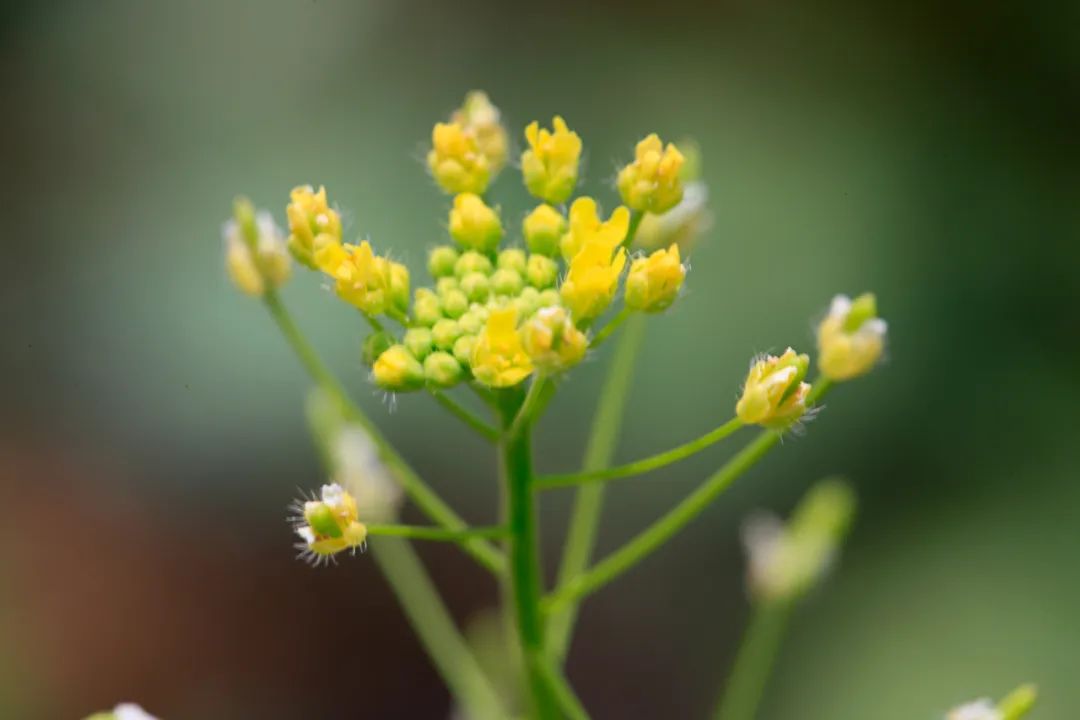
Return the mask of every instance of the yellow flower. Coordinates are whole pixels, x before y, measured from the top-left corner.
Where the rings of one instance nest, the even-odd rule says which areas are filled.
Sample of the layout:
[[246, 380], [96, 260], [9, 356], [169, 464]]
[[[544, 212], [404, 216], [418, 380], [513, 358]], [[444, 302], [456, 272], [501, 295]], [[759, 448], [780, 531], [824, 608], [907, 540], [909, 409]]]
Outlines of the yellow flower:
[[686, 267], [681, 263], [678, 245], [672, 244], [667, 250], [659, 249], [647, 257], [635, 259], [632, 263], [626, 280], [625, 295], [626, 306], [630, 309], [650, 313], [662, 311], [671, 305], [678, 294], [686, 274]]
[[635, 152], [635, 160], [620, 171], [617, 181], [618, 188], [625, 204], [634, 210], [642, 212], [663, 213], [678, 204], [683, 196], [683, 187], [680, 172], [685, 159], [681, 152], [670, 142], [665, 149], [657, 134], [651, 134], [637, 144]]
[[422, 386], [425, 378], [423, 366], [411, 352], [403, 345], [397, 344], [391, 346], [381, 353], [375, 362], [372, 369], [372, 379], [380, 388], [393, 392], [405, 392], [417, 389]]
[[399, 308], [403, 291], [406, 305], [408, 298], [408, 273], [405, 268], [375, 254], [367, 241], [362, 241], [359, 246], [348, 244], [330, 244], [319, 249], [315, 254], [315, 261], [319, 269], [336, 281], [336, 293], [344, 300], [368, 315], [375, 315], [385, 312], [392, 301]]
[[564, 120], [556, 115], [553, 120], [554, 130], [541, 129], [536, 121], [526, 127], [525, 136], [530, 146], [521, 156], [521, 167], [525, 185], [531, 194], [553, 204], [559, 204], [568, 200], [577, 182], [579, 160], [582, 148], [581, 138], [574, 132], [569, 130]]
[[275, 288], [287, 281], [291, 274], [291, 263], [282, 233], [267, 211], [255, 211], [250, 202], [240, 198], [235, 205], [234, 218], [226, 222], [222, 229], [227, 271], [234, 284], [242, 291], [253, 296], [262, 296], [268, 288]]
[[359, 521], [356, 499], [337, 483], [322, 486], [319, 497], [302, 503], [298, 501], [293, 508], [298, 512], [293, 518], [294, 530], [302, 541], [296, 545], [301, 557], [315, 564], [328, 561], [331, 556], [344, 550], [354, 550], [363, 546], [367, 536], [367, 528]]
[[540, 204], [526, 216], [523, 222], [522, 231], [530, 252], [553, 257], [559, 250], [560, 239], [566, 231], [567, 225], [567, 220], [559, 211], [547, 204]]
[[316, 251], [328, 244], [340, 243], [342, 235], [340, 215], [328, 207], [326, 190], [322, 185], [316, 193], [310, 185], [294, 187], [290, 196], [291, 201], [286, 209], [290, 231], [287, 247], [297, 260], [308, 267], [315, 268], [314, 255]]
[[456, 123], [437, 123], [433, 129], [432, 138], [433, 146], [428, 155], [428, 165], [434, 179], [448, 194], [467, 193], [482, 194], [488, 186], [492, 171], [490, 160], [480, 149], [475, 137], [466, 131], [462, 124]]
[[479, 91], [472, 91], [467, 94], [462, 107], [454, 112], [450, 121], [458, 124], [474, 137], [479, 152], [486, 157], [491, 176], [497, 175], [507, 161], [508, 139], [507, 131], [500, 121], [501, 114], [498, 108], [491, 103], [486, 93]]
[[844, 295], [837, 295], [833, 300], [828, 314], [818, 327], [817, 336], [819, 354], [818, 365], [823, 375], [834, 381], [848, 380], [866, 373], [877, 363], [883, 352], [887, 326], [884, 320], [877, 317], [875, 296], [868, 293], [853, 300]]
[[767, 355], [755, 361], [748, 374], [741, 397], [736, 406], [736, 414], [741, 421], [748, 424], [758, 424], [771, 429], [784, 430], [794, 424], [806, 412], [806, 399], [811, 386], [803, 381], [809, 365], [809, 357], [789, 348], [779, 357]]
[[601, 222], [598, 212], [596, 201], [590, 197], [579, 197], [571, 206], [569, 216], [569, 230], [561, 237], [560, 245], [562, 256], [568, 262], [572, 261], [575, 255], [589, 242], [599, 242], [614, 248], [623, 242], [629, 229], [630, 213], [626, 208], [621, 206], [615, 210], [607, 222]]
[[685, 184], [683, 199], [673, 208], [659, 215], [648, 213], [642, 217], [634, 237], [634, 245], [648, 249], [653, 249], [673, 243], [678, 244], [682, 250], [689, 250], [699, 236], [710, 228], [712, 218], [707, 208], [708, 191], [703, 182], [690, 182]]
[[484, 203], [478, 195], [471, 193], [461, 193], [454, 197], [454, 203], [449, 215], [449, 229], [453, 238], [465, 248], [490, 253], [497, 249], [503, 230], [498, 212]]
[[472, 349], [471, 366], [475, 378], [485, 385], [499, 388], [512, 386], [521, 382], [533, 372], [533, 363], [523, 347], [521, 337], [517, 328], [517, 309], [512, 306], [493, 310], [489, 314], [487, 320]]
[[559, 372], [575, 365], [583, 359], [588, 343], [584, 333], [577, 329], [565, 309], [559, 306], [542, 307], [527, 321], [522, 329], [523, 346], [535, 365], [544, 372], [549, 373]]

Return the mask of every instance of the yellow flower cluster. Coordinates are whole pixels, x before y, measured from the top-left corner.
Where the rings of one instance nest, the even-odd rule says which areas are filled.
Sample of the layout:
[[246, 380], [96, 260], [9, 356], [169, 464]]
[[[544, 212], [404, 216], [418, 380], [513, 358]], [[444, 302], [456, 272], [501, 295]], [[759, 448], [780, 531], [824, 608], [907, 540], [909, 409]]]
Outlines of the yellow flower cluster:
[[353, 550], [362, 547], [367, 537], [367, 527], [359, 521], [357, 503], [353, 496], [339, 485], [335, 483], [322, 486], [319, 497], [303, 502], [299, 501], [293, 506], [296, 513], [293, 519], [294, 530], [301, 540], [296, 546], [302, 557], [316, 564], [327, 561], [332, 555], [345, 550]]
[[626, 280], [625, 299], [626, 305], [629, 309], [650, 313], [660, 312], [668, 308], [675, 301], [686, 275], [686, 268], [681, 261], [678, 245], [673, 244], [667, 249], [660, 249], [648, 256], [636, 259], [632, 263]]
[[263, 296], [267, 290], [279, 287], [291, 276], [291, 264], [282, 233], [267, 211], [256, 212], [250, 202], [241, 198], [236, 201], [234, 208], [234, 218], [226, 222], [222, 230], [227, 271], [234, 285], [247, 294], [258, 297]]
[[577, 182], [582, 142], [579, 136], [569, 129], [561, 117], [555, 116], [553, 120], [553, 130], [542, 129], [536, 121], [526, 127], [525, 134], [529, 147], [521, 156], [521, 170], [526, 187], [531, 194], [551, 204], [561, 204], [569, 199]]
[[474, 91], [467, 96], [462, 108], [454, 112], [449, 123], [436, 123], [432, 133], [432, 147], [427, 158], [428, 166], [433, 178], [444, 191], [451, 194], [470, 193], [481, 195], [506, 162], [508, 141], [505, 129], [501, 124], [499, 111], [482, 92]]
[[670, 143], [665, 147], [657, 134], [651, 134], [638, 143], [635, 150], [635, 160], [620, 171], [617, 180], [617, 185], [624, 203], [635, 211], [661, 214], [675, 207], [683, 198], [683, 188], [681, 171], [685, 158], [675, 145]]
[[327, 244], [340, 243], [342, 238], [342, 229], [340, 215], [328, 206], [326, 189], [320, 186], [318, 193], [309, 185], [295, 187], [290, 194], [291, 201], [286, 209], [290, 231], [288, 247], [296, 260], [313, 269], [316, 267], [314, 257], [316, 251]]
[[315, 253], [315, 266], [335, 281], [337, 295], [367, 315], [374, 316], [385, 313], [402, 314], [407, 311], [409, 296], [409, 272], [405, 266], [375, 254], [369, 242], [364, 241], [357, 245], [333, 243], [322, 246]]

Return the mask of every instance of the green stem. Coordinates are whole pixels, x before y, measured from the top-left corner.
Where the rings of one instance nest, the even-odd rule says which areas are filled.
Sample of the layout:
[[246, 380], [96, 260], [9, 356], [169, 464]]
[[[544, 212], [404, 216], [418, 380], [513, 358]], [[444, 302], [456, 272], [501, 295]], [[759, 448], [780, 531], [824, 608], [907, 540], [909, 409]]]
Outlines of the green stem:
[[498, 441], [499, 431], [478, 417], [447, 394], [438, 390], [434, 390], [430, 393], [440, 405], [484, 438], [492, 442]]
[[782, 600], [762, 601], [755, 607], [736, 656], [726, 689], [715, 714], [715, 720], [751, 720], [755, 718], [790, 616], [791, 602]]
[[494, 539], [503, 538], [508, 535], [508, 529], [502, 526], [482, 527], [473, 527], [462, 530], [448, 530], [443, 528], [388, 524], [367, 524], [366, 528], [369, 536], [385, 536], [400, 537], [418, 540], [461, 542], [475, 538], [483, 538]]
[[[264, 298], [267, 307], [285, 337], [311, 377], [338, 405], [343, 416], [363, 427], [376, 445], [384, 463], [392, 471], [407, 494], [428, 517], [445, 528], [453, 530], [465, 529], [467, 525], [411, 468], [396, 451], [371, 420], [350, 399], [336, 378], [326, 368], [299, 329], [275, 292], [269, 290]], [[463, 542], [462, 548], [479, 563], [496, 574], [502, 573], [506, 565], [505, 557], [487, 540], [476, 539]]]
[[673, 509], [619, 549], [587, 571], [562, 584], [546, 603], [549, 612], [557, 612], [607, 584], [631, 568], [661, 546], [698, 515], [736, 479], [769, 451], [780, 440], [780, 433], [767, 429]]
[[535, 716], [539, 720], [559, 717], [543, 673], [545, 656], [542, 618], [539, 607], [542, 585], [535, 500], [532, 489], [531, 418], [527, 417], [511, 432], [523, 404], [517, 396], [506, 396], [502, 416], [505, 431], [500, 445], [501, 473], [506, 495], [507, 522], [509, 529], [510, 590], [516, 628], [523, 657], [523, 666]]
[[540, 666], [541, 672], [556, 700], [566, 717], [572, 720], [589, 720], [589, 715], [561, 670], [549, 659], [545, 659]]
[[629, 308], [623, 307], [592, 339], [589, 343], [590, 349], [596, 349], [622, 325], [632, 312]]
[[521, 405], [506, 432], [507, 435], [514, 435], [524, 430], [526, 424], [532, 424], [537, 420], [541, 409], [541, 401], [548, 381], [546, 377], [537, 375], [533, 380]]
[[694, 440], [667, 451], [630, 463], [610, 468], [588, 472], [542, 476], [537, 478], [533, 486], [540, 490], [545, 490], [611, 480], [639, 475], [677, 462], [705, 449], [729, 436], [742, 427], [743, 423], [736, 417], [726, 423]]
[[420, 561], [406, 540], [387, 537], [371, 548], [371, 553], [394, 592], [415, 632], [452, 694], [465, 709], [469, 716], [489, 720], [502, 720], [508, 716], [501, 706], [499, 697], [458, 630]]
[[377, 333], [385, 333], [385, 328], [383, 324], [373, 316], [369, 315], [365, 313], [362, 313], [372, 328], [373, 331]]
[[[645, 319], [643, 315], [633, 315], [626, 324], [622, 335], [612, 357], [610, 369], [604, 382], [586, 451], [583, 469], [587, 472], [600, 470], [610, 464], [621, 427], [625, 399], [628, 394], [638, 351], [644, 339]], [[588, 564], [595, 543], [596, 531], [603, 503], [605, 489], [603, 484], [594, 483], [581, 486], [577, 491], [558, 577], [559, 584], [565, 584], [582, 573]], [[547, 644], [553, 658], [561, 662], [567, 652], [570, 638], [576, 617], [576, 603], [567, 603], [563, 608], [549, 616]]]
[[643, 211], [632, 210], [630, 217], [627, 234], [622, 243], [623, 247], [630, 247], [642, 220], [645, 214]]

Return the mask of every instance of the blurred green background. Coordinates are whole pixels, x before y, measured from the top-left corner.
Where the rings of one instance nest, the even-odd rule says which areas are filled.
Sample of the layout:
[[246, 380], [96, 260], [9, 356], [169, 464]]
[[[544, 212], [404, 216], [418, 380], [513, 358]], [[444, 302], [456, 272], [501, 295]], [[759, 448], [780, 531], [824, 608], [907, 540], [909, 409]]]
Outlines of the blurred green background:
[[[891, 332], [889, 362], [869, 377], [838, 389], [804, 438], [788, 441], [669, 546], [587, 603], [568, 671], [596, 718], [703, 718], [718, 692], [747, 614], [737, 524], [754, 507], [787, 511], [811, 482], [831, 472], [849, 476], [861, 496], [860, 516], [836, 574], [800, 608], [761, 714], [768, 720], [932, 720], [955, 702], [1034, 680], [1044, 691], [1039, 720], [1073, 718], [1077, 705], [1080, 514], [1078, 222], [1080, 86], [1080, 4], [784, 2], [358, 3], [341, 0], [10, 2], [0, 12], [3, 214], [0, 493], [6, 507], [0, 549], [0, 717], [70, 718], [132, 698], [164, 718], [447, 718], [450, 702], [373, 565], [363, 557], [317, 572], [294, 561], [284, 510], [297, 491], [321, 482], [300, 409], [307, 382], [260, 305], [231, 289], [222, 267], [219, 226], [242, 191], [283, 219], [290, 187], [322, 182], [347, 214], [347, 231], [395, 251], [421, 279], [425, 248], [443, 240], [447, 199], [435, 191], [420, 162], [432, 127], [474, 87], [488, 90], [520, 144], [525, 123], [562, 113], [586, 141], [585, 189], [614, 206], [613, 171], [646, 131], [700, 140], [716, 223], [692, 255], [688, 291], [673, 312], [651, 321], [619, 450], [624, 461], [691, 438], [727, 419], [749, 357], [760, 350], [812, 347], [812, 323], [836, 292], [876, 291]], [[310, 336], [408, 458], [469, 519], [493, 518], [495, 467], [485, 448], [425, 397], [402, 397], [392, 412], [360, 366], [361, 319], [303, 273], [284, 292]], [[733, 442], [663, 473], [613, 487], [600, 546], [609, 550], [678, 500], [740, 443]], [[574, 373], [539, 432], [541, 467], [568, 471], [578, 463], [607, 353]], [[463, 623], [493, 602], [496, 588], [454, 548], [423, 546], [422, 555]], [[553, 569], [570, 497], [557, 492], [543, 505], [548, 570]], [[514, 220], [528, 207], [518, 176], [505, 172], [493, 193]]]

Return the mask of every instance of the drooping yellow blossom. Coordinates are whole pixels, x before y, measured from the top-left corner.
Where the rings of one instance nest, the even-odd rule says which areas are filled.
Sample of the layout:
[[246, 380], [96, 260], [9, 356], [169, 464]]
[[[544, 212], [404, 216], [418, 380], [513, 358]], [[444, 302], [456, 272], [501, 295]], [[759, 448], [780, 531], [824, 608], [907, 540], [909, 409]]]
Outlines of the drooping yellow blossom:
[[588, 196], [576, 199], [570, 208], [568, 230], [560, 239], [560, 248], [563, 258], [568, 262], [572, 261], [575, 255], [589, 242], [603, 243], [613, 248], [622, 243], [629, 228], [630, 212], [623, 206], [618, 207], [605, 222], [601, 222], [596, 201]]
[[555, 116], [553, 120], [553, 131], [540, 128], [536, 120], [526, 127], [525, 136], [530, 147], [522, 153], [521, 170], [526, 187], [531, 194], [551, 204], [561, 204], [569, 199], [577, 182], [579, 161], [582, 148], [581, 138], [569, 128], [561, 117]]
[[437, 123], [434, 127], [432, 135], [433, 146], [428, 155], [428, 165], [434, 179], [448, 194], [469, 193], [482, 194], [488, 186], [492, 172], [489, 158], [481, 151], [475, 136], [467, 132], [460, 123]]
[[677, 205], [683, 197], [683, 185], [680, 171], [685, 160], [681, 152], [671, 142], [665, 148], [657, 134], [651, 134], [638, 143], [635, 150], [635, 160], [623, 168], [618, 175], [617, 184], [624, 203], [632, 209], [640, 212], [663, 213]]
[[539, 309], [524, 325], [521, 332], [524, 348], [537, 368], [546, 373], [554, 373], [568, 369], [582, 360], [585, 354], [588, 344], [585, 334], [576, 328], [566, 310], [559, 306], [547, 306]]
[[472, 91], [467, 94], [462, 107], [452, 114], [451, 121], [460, 125], [475, 138], [479, 152], [487, 158], [490, 175], [495, 177], [507, 162], [508, 136], [506, 129], [500, 122], [501, 113], [497, 107], [492, 104], [486, 93], [482, 91]]
[[498, 246], [503, 233], [501, 221], [498, 211], [490, 207], [477, 195], [472, 193], [462, 193], [455, 196], [453, 206], [449, 215], [449, 230], [453, 238], [463, 247], [485, 253], [493, 252]]
[[527, 246], [531, 252], [547, 256], [554, 256], [559, 250], [560, 241], [567, 229], [567, 220], [560, 212], [548, 204], [544, 203], [539, 205], [527, 215], [523, 222], [522, 230]]
[[418, 389], [422, 386], [425, 378], [422, 364], [404, 345], [396, 344], [389, 347], [378, 356], [372, 368], [372, 379], [380, 388], [393, 392], [405, 392]]
[[341, 243], [342, 234], [341, 221], [339, 214], [328, 206], [326, 188], [321, 186], [316, 193], [310, 185], [294, 187], [290, 195], [291, 200], [286, 209], [290, 232], [288, 247], [293, 256], [301, 263], [314, 269], [316, 266], [314, 256], [319, 249], [329, 244]]
[[875, 296], [868, 293], [853, 300], [844, 295], [837, 295], [832, 301], [828, 315], [822, 321], [817, 330], [818, 366], [824, 376], [835, 381], [843, 381], [857, 377], [870, 371], [882, 356], [887, 328], [885, 321], [877, 317]]
[[771, 429], [784, 430], [796, 422], [806, 412], [806, 399], [811, 386], [803, 381], [809, 367], [809, 356], [797, 353], [790, 347], [780, 357], [766, 355], [753, 363], [747, 377], [742, 394], [736, 405], [736, 414], [741, 421], [748, 424], [757, 424]]
[[303, 542], [297, 544], [302, 557], [316, 564], [327, 561], [333, 555], [344, 550], [355, 550], [363, 545], [367, 536], [367, 528], [359, 520], [356, 500], [337, 483], [322, 486], [319, 497], [302, 503], [298, 502], [294, 507], [298, 514], [294, 518], [294, 530]]
[[282, 232], [274, 222], [271, 215], [265, 211], [256, 211], [249, 201], [241, 198], [235, 203], [234, 218], [223, 224], [222, 233], [225, 250], [226, 267], [231, 280], [241, 291], [253, 296], [262, 296], [268, 288], [275, 288], [287, 281], [291, 274], [291, 263]]
[[409, 280], [408, 271], [404, 266], [374, 254], [370, 243], [363, 241], [359, 245], [343, 244], [332, 244], [324, 246], [315, 253], [315, 261], [319, 269], [336, 281], [336, 292], [342, 299], [356, 307], [366, 314], [374, 316], [386, 312], [391, 306], [402, 310], [402, 302], [407, 306], [409, 291]]
[[673, 244], [667, 249], [660, 249], [648, 256], [636, 259], [631, 264], [625, 287], [625, 299], [626, 307], [633, 310], [651, 313], [659, 312], [669, 307], [678, 295], [686, 274], [686, 267], [682, 264], [678, 246]]
[[533, 363], [524, 349], [517, 325], [518, 313], [515, 307], [509, 306], [504, 308], [494, 309], [489, 313], [485, 326], [477, 338], [472, 350], [471, 366], [474, 377], [483, 384], [492, 387], [509, 387], [520, 383], [533, 372]]

